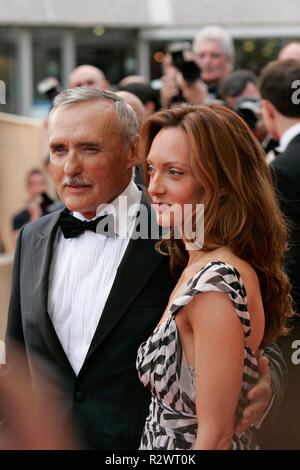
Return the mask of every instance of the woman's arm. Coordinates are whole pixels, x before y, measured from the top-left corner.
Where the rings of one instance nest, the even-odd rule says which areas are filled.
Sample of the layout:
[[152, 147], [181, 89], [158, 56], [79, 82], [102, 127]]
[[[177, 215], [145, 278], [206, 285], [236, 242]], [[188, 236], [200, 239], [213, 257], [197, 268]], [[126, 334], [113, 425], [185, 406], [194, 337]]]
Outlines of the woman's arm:
[[244, 356], [244, 334], [241, 322], [227, 294], [218, 292], [207, 292], [195, 296], [188, 311], [188, 321], [193, 331], [194, 345], [194, 359], [196, 406], [198, 421], [198, 428], [195, 449], [214, 449], [218, 450], [229, 449], [234, 430], [235, 414], [240, 392], [243, 372]]

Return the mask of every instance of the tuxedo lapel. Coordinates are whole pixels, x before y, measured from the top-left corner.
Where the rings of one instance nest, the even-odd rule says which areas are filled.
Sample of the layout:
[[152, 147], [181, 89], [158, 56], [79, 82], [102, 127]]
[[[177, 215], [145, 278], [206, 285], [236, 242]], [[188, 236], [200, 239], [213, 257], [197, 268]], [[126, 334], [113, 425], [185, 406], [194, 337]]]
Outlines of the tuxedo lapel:
[[[151, 239], [148, 232], [148, 239], [139, 238], [130, 240], [128, 247], [120, 264], [111, 290], [106, 303], [90, 347], [87, 355], [87, 359], [107, 336], [116, 325], [125, 313], [128, 308], [140, 292], [158, 266], [164, 258], [156, 252], [154, 247], [159, 237]], [[148, 227], [150, 232], [151, 224], [156, 224], [155, 215], [149, 209], [148, 216]], [[146, 201], [143, 194], [141, 204], [146, 205]]]
[[46, 226], [40, 231], [34, 233], [33, 248], [34, 283], [33, 295], [36, 317], [45, 341], [49, 349], [56, 359], [65, 366], [71, 367], [60, 342], [57, 336], [47, 310], [49, 279], [49, 274], [51, 263], [54, 242], [57, 232], [60, 212], [54, 214], [49, 220]]

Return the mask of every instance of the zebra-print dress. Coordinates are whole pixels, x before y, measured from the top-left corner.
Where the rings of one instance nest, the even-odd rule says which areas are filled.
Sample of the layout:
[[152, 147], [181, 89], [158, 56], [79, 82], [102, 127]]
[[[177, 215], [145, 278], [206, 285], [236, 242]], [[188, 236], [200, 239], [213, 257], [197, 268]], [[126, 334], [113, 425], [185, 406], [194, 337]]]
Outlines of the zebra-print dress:
[[[183, 353], [175, 320], [176, 313], [198, 293], [211, 291], [224, 292], [228, 294], [243, 326], [245, 342], [250, 333], [250, 322], [245, 289], [239, 274], [232, 266], [222, 262], [213, 261], [209, 263], [198, 272], [189, 282], [184, 290], [176, 299], [170, 308], [169, 315], [165, 321], [157, 326], [150, 338], [139, 347], [137, 358], [137, 370], [142, 383], [151, 390], [152, 398], [139, 449], [144, 450], [164, 449], [169, 450], [184, 450], [193, 449], [197, 432], [197, 421], [195, 401], [194, 374], [192, 368], [188, 366]], [[236, 414], [237, 421], [247, 404], [247, 392], [257, 381], [258, 375], [256, 358], [249, 347], [244, 342], [244, 367], [240, 394]], [[254, 425], [244, 432], [240, 433], [234, 433], [231, 444], [231, 449], [258, 449], [256, 436], [258, 431]]]

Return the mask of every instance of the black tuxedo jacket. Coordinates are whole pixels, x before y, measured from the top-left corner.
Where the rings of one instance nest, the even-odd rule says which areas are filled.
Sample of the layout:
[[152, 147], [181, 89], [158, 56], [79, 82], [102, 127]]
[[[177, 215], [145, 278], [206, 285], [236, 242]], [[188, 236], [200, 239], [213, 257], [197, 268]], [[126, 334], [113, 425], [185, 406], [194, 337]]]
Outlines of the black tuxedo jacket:
[[[154, 246], [157, 240], [145, 239], [130, 240], [127, 250], [119, 266], [115, 280], [82, 368], [76, 376], [63, 350], [47, 312], [48, 283], [54, 240], [58, 230], [59, 211], [22, 227], [20, 232], [16, 249], [6, 339], [8, 371], [13, 368], [10, 364], [10, 351], [15, 340], [25, 347], [33, 389], [38, 406], [40, 392], [48, 391], [55, 416], [64, 422], [64, 417], [71, 417], [74, 423], [74, 430], [79, 430], [83, 448], [113, 450], [138, 448], [150, 400], [150, 394], [139, 381], [135, 365], [138, 347], [152, 332], [161, 317], [175, 283], [169, 272], [169, 259], [160, 255], [155, 251]], [[277, 404], [283, 391], [283, 365], [277, 348], [272, 346], [268, 352], [271, 367], [272, 379], [276, 394], [275, 405]], [[44, 376], [40, 369], [47, 371], [61, 386], [61, 392], [51, 388], [48, 382], [44, 383]], [[151, 220], [155, 224], [149, 210], [149, 228]], [[143, 195], [142, 203], [146, 203]]]
[[[287, 220], [289, 231], [289, 248], [285, 258], [285, 269], [293, 286], [291, 291], [297, 313], [300, 314], [300, 133], [289, 143], [285, 151], [277, 156], [271, 165], [275, 187], [281, 209]], [[288, 380], [286, 393], [284, 397], [283, 405], [274, 425], [269, 434], [266, 446], [271, 449], [300, 449], [300, 317], [296, 317], [292, 322], [293, 328], [288, 336], [279, 338], [278, 342], [288, 369]]]
[[274, 181], [279, 201], [283, 214], [286, 216], [289, 229], [289, 248], [285, 262], [286, 270], [292, 285], [292, 294], [295, 301], [297, 303], [298, 313], [300, 313], [300, 246], [300, 134], [298, 134], [290, 143], [285, 151], [276, 157], [271, 166], [273, 173]]

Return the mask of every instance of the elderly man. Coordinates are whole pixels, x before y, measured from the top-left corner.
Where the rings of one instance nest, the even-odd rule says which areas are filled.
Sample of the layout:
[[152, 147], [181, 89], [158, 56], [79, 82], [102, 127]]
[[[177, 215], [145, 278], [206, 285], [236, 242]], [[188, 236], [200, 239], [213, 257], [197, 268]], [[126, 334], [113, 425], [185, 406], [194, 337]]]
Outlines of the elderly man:
[[[136, 114], [138, 125], [139, 132], [143, 124], [146, 119], [146, 110], [144, 105], [140, 99], [134, 94], [128, 91], [116, 91], [116, 95], [122, 98], [132, 107]], [[144, 179], [142, 173], [142, 167], [140, 162], [134, 169], [134, 180], [136, 184], [144, 185]]]
[[161, 79], [162, 83], [160, 94], [162, 107], [167, 108], [177, 101], [186, 101], [192, 104], [200, 104], [220, 98], [218, 92], [219, 83], [230, 74], [234, 60], [234, 48], [233, 41], [228, 32], [218, 26], [207, 26], [198, 32], [194, 38], [192, 51], [186, 50], [182, 51], [186, 62], [193, 61], [201, 68], [201, 76], [189, 83], [183, 79], [182, 74], [176, 70], [172, 61], [171, 53], [166, 54], [164, 66], [164, 74]]
[[74, 69], [70, 75], [69, 80], [69, 84], [70, 88], [81, 87], [92, 87], [106, 89], [108, 90], [111, 87], [103, 72], [98, 68], [94, 66], [90, 65], [81, 65]]
[[229, 33], [220, 27], [211, 25], [204, 28], [197, 33], [194, 39], [193, 44], [194, 59], [202, 71], [201, 77], [208, 87], [208, 99], [218, 98], [218, 84], [231, 73], [235, 55], [233, 41]]
[[[63, 91], [55, 100], [49, 123], [49, 138], [52, 173], [59, 194], [67, 209], [52, 214], [22, 228], [19, 235], [15, 258], [12, 290], [7, 330], [7, 369], [13, 371], [12, 354], [14, 341], [25, 347], [34, 393], [39, 404], [39, 395], [49, 393], [52, 406], [52, 414], [62, 419], [71, 415], [83, 449], [137, 449], [149, 404], [149, 394], [139, 381], [135, 367], [138, 346], [151, 334], [166, 306], [174, 282], [169, 272], [168, 259], [159, 255], [154, 248], [158, 236], [151, 234], [151, 211], [147, 207], [146, 216], [149, 227], [148, 236], [132, 236], [139, 232], [140, 212], [145, 214], [146, 197], [132, 181], [132, 171], [138, 160], [137, 122], [132, 108], [122, 99], [110, 92], [89, 87]], [[265, 380], [251, 391], [261, 397], [246, 411], [251, 415], [250, 421], [264, 409], [270, 394], [270, 387]], [[61, 385], [62, 393], [56, 393], [43, 382], [46, 371]], [[104, 224], [108, 225], [112, 214], [114, 218], [114, 233], [107, 234]], [[280, 365], [276, 359], [273, 363], [278, 369], [277, 378], [280, 382]], [[121, 198], [127, 200], [127, 210], [122, 209]], [[274, 381], [276, 391], [279, 387], [275, 376]], [[41, 359], [36, 366], [34, 358]]]

